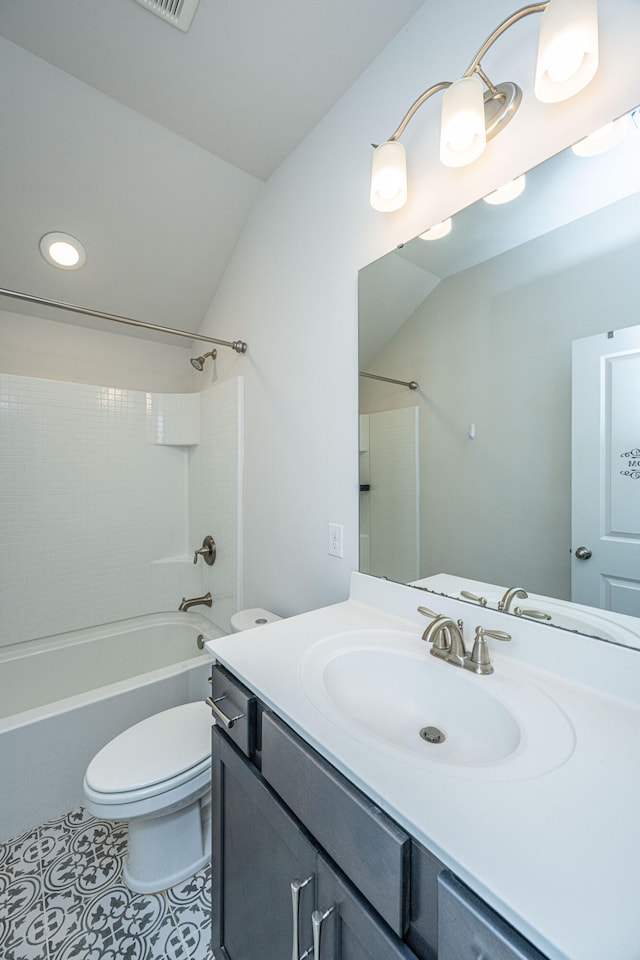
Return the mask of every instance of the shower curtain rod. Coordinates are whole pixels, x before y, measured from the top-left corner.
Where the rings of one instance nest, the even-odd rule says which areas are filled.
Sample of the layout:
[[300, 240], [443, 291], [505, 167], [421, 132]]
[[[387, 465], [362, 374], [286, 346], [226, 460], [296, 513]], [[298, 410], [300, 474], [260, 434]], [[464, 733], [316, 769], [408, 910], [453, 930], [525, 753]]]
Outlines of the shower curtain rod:
[[157, 331], [183, 337], [192, 340], [197, 340], [229, 347], [238, 353], [245, 353], [247, 349], [247, 343], [239, 340], [231, 342], [177, 329], [154, 324], [121, 316], [86, 308], [70, 303], [43, 298], [11, 290], [0, 288], [0, 295], [41, 305], [47, 306], [128, 325]]
[[419, 386], [417, 382], [413, 381], [409, 382], [364, 372], [360, 372], [359, 376], [368, 378], [392, 383], [405, 386], [412, 390], [416, 390]]

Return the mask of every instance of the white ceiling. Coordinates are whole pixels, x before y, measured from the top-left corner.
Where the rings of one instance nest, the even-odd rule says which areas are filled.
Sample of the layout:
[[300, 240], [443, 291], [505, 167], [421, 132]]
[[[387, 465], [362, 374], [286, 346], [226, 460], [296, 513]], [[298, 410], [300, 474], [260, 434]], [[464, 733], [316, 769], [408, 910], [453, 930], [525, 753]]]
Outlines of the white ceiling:
[[[131, 0], [1, 0], [0, 19], [0, 61], [2, 148], [0, 155], [0, 206], [4, 223], [14, 226], [0, 235], [0, 286], [193, 331], [198, 330], [261, 186], [419, 8], [425, 0], [201, 0], [189, 33], [177, 30]], [[59, 271], [44, 262], [38, 252], [39, 237], [52, 230], [74, 233], [87, 247], [87, 264], [78, 272]], [[104, 324], [53, 311], [49, 317], [109, 329]], [[2, 297], [0, 308], [26, 313], [35, 311]]]

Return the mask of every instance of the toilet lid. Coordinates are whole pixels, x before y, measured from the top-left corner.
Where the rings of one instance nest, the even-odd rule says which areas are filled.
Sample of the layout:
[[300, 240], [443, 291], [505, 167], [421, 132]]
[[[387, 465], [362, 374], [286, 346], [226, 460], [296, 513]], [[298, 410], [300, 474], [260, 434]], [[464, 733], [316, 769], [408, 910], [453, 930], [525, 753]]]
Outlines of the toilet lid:
[[199, 701], [169, 709], [139, 722], [110, 741], [94, 758], [87, 769], [86, 782], [94, 790], [104, 793], [116, 793], [138, 790], [177, 777], [202, 763], [210, 757], [211, 745], [211, 717], [203, 702]]

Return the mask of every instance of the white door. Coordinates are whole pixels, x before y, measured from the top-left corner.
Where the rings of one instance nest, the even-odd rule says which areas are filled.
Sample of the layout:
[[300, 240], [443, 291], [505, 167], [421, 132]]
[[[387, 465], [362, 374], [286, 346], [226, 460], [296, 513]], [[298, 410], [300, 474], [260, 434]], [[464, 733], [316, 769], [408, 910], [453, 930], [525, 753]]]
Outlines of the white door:
[[640, 325], [573, 341], [572, 413], [572, 601], [640, 617]]
[[369, 476], [370, 482], [369, 501], [370, 540], [369, 547], [369, 573], [405, 583], [417, 579], [420, 574], [419, 552], [420, 548], [419, 500], [420, 496], [419, 469], [419, 407], [408, 407], [369, 414]]

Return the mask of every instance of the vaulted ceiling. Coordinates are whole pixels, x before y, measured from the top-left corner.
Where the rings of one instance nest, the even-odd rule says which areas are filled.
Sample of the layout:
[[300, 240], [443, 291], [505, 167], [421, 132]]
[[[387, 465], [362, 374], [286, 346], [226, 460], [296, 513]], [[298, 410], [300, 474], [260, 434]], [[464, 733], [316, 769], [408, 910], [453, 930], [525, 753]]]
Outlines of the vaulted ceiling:
[[[425, 0], [323, 0], [201, 0], [189, 32], [183, 33], [131, 0], [3, 0], [0, 10], [0, 117], [3, 145], [0, 155], [0, 286], [193, 331], [200, 326], [254, 201], [265, 181], [413, 15]], [[39, 238], [50, 230], [75, 234], [87, 248], [87, 262], [80, 271], [60, 271], [45, 262], [38, 251]], [[0, 308], [29, 314], [35, 308], [2, 298]], [[37, 309], [37, 314], [76, 323], [75, 315]]]

